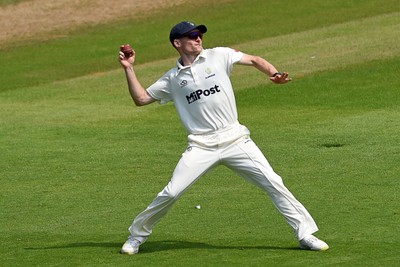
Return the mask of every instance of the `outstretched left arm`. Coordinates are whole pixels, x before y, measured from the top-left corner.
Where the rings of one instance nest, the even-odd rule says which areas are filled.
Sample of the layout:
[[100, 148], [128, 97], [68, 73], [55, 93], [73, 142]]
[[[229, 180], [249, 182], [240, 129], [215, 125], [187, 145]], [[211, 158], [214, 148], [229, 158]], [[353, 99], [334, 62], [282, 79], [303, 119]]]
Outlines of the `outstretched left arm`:
[[240, 61], [237, 62], [237, 64], [249, 66], [253, 66], [255, 67], [262, 72], [268, 75], [270, 80], [275, 83], [280, 84], [286, 83], [292, 80], [287, 72], [280, 73], [273, 65], [266, 60], [258, 56], [248, 55], [249, 54], [244, 54]]

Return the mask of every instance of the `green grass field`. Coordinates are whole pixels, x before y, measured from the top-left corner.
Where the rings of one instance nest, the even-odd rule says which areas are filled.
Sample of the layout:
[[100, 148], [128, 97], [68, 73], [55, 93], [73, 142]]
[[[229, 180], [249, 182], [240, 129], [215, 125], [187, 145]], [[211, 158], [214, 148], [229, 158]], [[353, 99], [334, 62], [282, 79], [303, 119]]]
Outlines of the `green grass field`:
[[[210, 3], [209, 7], [181, 6], [143, 18], [72, 30], [62, 38], [3, 44], [0, 54], [0, 266], [398, 266], [400, 258], [399, 207], [400, 163], [400, 35], [400, 7], [397, 0], [309, 1], [233, 1], [226, 3]], [[321, 253], [300, 250], [291, 230], [264, 193], [221, 166], [205, 176], [189, 190], [154, 230], [153, 235], [135, 256], [120, 255], [119, 250], [129, 233], [127, 229], [136, 214], [144, 209], [168, 181], [177, 161], [186, 146], [186, 134], [172, 105], [152, 105], [139, 108], [134, 106], [127, 89], [124, 75], [117, 60], [118, 45], [129, 42], [135, 46], [138, 56], [137, 72], [144, 85], [150, 85], [176, 62], [176, 53], [166, 39], [173, 23], [188, 18], [188, 13], [195, 22], [207, 24], [209, 30], [203, 42], [206, 47], [225, 45], [265, 57], [280, 69], [289, 71], [294, 79], [292, 83], [281, 86], [273, 85], [255, 69], [236, 66], [232, 78], [235, 87], [240, 121], [251, 129], [252, 136], [291, 191], [310, 211], [321, 229], [317, 235], [329, 243], [332, 249]], [[194, 209], [199, 203], [203, 209]]]

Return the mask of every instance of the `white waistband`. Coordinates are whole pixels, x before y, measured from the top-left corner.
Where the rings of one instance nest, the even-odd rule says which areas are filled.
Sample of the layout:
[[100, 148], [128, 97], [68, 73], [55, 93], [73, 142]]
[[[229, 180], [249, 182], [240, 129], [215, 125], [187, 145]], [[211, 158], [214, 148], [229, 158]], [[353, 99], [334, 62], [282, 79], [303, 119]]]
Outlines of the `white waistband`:
[[209, 133], [196, 135], [197, 134], [189, 134], [188, 139], [190, 145], [196, 145], [208, 147], [214, 146], [218, 146], [227, 143], [231, 143], [244, 136], [249, 136], [250, 134], [249, 130], [243, 125], [238, 122], [234, 123], [225, 127]]

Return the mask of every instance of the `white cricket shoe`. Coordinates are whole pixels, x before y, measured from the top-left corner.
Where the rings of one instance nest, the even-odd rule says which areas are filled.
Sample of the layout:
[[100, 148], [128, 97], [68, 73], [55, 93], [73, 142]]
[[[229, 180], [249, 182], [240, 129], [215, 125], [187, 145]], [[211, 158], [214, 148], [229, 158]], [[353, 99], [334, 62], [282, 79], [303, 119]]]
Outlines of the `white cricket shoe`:
[[303, 249], [307, 249], [315, 251], [325, 251], [329, 249], [329, 248], [328, 244], [312, 235], [309, 236], [301, 240], [300, 241], [300, 248]]
[[142, 243], [139, 241], [130, 236], [127, 241], [126, 241], [122, 247], [120, 252], [123, 254], [134, 255], [132, 254], [137, 254], [139, 251], [139, 247]]

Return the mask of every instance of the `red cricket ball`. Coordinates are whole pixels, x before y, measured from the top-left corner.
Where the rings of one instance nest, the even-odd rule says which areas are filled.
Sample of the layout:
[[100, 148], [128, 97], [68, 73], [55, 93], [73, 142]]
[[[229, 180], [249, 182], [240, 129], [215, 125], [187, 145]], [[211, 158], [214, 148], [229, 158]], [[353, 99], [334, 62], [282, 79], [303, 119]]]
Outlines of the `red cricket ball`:
[[124, 44], [126, 45], [121, 45], [120, 50], [121, 51], [123, 52], [126, 58], [132, 57], [133, 55], [133, 50], [131, 46], [129, 45], [131, 44]]

